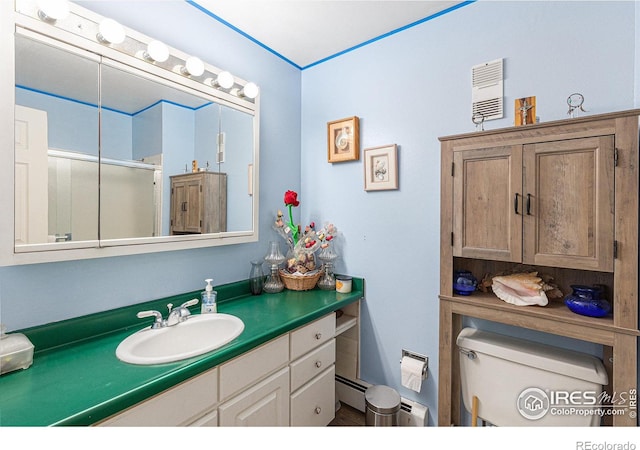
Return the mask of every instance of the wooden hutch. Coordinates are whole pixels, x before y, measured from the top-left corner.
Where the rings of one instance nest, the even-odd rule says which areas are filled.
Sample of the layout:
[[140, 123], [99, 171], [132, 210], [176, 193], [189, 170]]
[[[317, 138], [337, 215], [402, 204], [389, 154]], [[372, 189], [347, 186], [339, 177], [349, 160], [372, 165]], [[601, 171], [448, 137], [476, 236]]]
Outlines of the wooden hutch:
[[[463, 315], [600, 344], [609, 378], [607, 393], [637, 393], [638, 281], [638, 220], [639, 110], [625, 111], [453, 136], [441, 137], [441, 208], [439, 413], [439, 426], [459, 425], [461, 412], [460, 369], [456, 338], [462, 327]], [[552, 276], [564, 294], [570, 293], [572, 284], [605, 284], [607, 299], [612, 303], [612, 314], [603, 318], [593, 318], [572, 313], [561, 299], [551, 300], [547, 306], [514, 306], [499, 299], [492, 293], [475, 292], [469, 296], [455, 295], [452, 286], [454, 270], [469, 270], [478, 278], [519, 267], [530, 268]], [[632, 426], [637, 424], [637, 408], [632, 398], [624, 415], [614, 416], [604, 423]]]

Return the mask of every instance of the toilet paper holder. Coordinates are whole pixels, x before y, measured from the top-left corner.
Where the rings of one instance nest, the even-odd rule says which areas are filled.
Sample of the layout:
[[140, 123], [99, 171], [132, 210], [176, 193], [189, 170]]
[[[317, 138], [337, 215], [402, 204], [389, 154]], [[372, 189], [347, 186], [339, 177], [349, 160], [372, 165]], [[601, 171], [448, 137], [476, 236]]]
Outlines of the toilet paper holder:
[[422, 379], [425, 380], [427, 376], [428, 364], [428, 357], [424, 355], [414, 352], [403, 349], [402, 348], [402, 353], [400, 363], [402, 363], [402, 358], [407, 357], [408, 357], [419, 360], [424, 362], [425, 364], [422, 371]]

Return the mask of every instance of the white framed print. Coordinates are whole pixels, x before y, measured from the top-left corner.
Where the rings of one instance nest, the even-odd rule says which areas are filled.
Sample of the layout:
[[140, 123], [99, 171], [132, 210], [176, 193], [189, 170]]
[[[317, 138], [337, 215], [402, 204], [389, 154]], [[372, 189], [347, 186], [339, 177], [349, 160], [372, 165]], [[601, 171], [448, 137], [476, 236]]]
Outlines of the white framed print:
[[397, 144], [378, 147], [370, 148], [364, 150], [364, 179], [365, 177], [364, 187], [365, 191], [388, 190], [398, 189]]

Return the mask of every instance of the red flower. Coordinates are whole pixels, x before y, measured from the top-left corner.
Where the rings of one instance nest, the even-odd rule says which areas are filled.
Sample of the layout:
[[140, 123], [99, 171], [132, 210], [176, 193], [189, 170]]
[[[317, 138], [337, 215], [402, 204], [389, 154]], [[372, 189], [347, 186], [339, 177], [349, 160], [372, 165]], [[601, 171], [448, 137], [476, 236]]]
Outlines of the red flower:
[[288, 190], [287, 192], [286, 190], [284, 197], [284, 201], [285, 205], [290, 205], [295, 207], [299, 206], [299, 201], [297, 200], [297, 196], [298, 194], [294, 191]]

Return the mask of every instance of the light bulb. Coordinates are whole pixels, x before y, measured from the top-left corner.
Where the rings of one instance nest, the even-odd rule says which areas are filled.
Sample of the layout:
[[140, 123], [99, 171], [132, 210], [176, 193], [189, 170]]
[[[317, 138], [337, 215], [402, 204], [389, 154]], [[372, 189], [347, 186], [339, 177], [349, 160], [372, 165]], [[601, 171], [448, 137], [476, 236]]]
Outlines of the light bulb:
[[123, 27], [116, 21], [108, 18], [101, 21], [99, 25], [99, 31], [96, 37], [101, 42], [108, 44], [118, 44], [122, 43], [125, 39], [126, 35]]
[[147, 49], [144, 53], [144, 57], [149, 60], [157, 62], [164, 62], [168, 59], [169, 55], [169, 50], [167, 46], [163, 43], [157, 40], [153, 40], [147, 45]]
[[215, 84], [225, 89], [230, 89], [234, 84], [234, 79], [233, 75], [229, 72], [227, 71], [223, 71], [218, 74]]
[[254, 83], [249, 81], [239, 93], [240, 96], [246, 97], [250, 99], [254, 99], [258, 96], [259, 90], [258, 86]]
[[181, 71], [184, 75], [197, 77], [203, 74], [205, 69], [204, 64], [199, 58], [195, 57], [189, 57], [186, 61], [184, 67], [182, 67]]
[[43, 21], [53, 22], [66, 18], [70, 12], [69, 4], [67, 0], [39, 0], [37, 3], [38, 15]]

